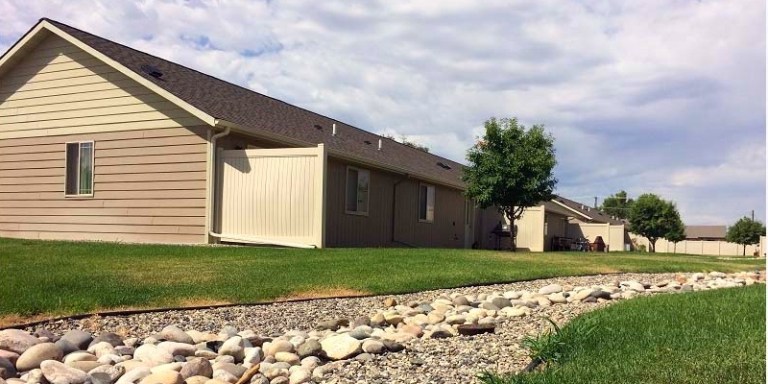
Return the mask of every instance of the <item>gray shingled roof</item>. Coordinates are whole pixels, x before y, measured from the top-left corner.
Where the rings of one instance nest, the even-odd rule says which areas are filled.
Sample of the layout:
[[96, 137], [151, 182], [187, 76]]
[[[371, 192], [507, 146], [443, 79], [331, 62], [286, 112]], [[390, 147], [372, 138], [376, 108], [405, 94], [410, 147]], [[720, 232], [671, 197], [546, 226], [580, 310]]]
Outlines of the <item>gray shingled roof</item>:
[[[215, 118], [235, 123], [248, 130], [256, 132], [262, 131], [313, 144], [324, 143], [329, 151], [361, 158], [374, 163], [406, 170], [417, 176], [427, 177], [450, 185], [461, 186], [462, 164], [406, 146], [389, 139], [383, 139], [382, 150], [376, 149], [380, 136], [310, 111], [216, 78], [186, 67], [128, 47], [53, 20], [45, 19], [65, 32], [152, 82], [167, 91]], [[154, 78], [140, 69], [145, 65], [153, 66], [162, 72], [161, 79]], [[337, 125], [337, 136], [332, 136], [331, 129], [333, 122]], [[443, 168], [438, 163], [446, 164], [450, 169]], [[317, 129], [316, 125], [322, 126], [323, 130]]]
[[580, 203], [560, 196], [557, 196], [553, 199], [560, 203], [567, 206], [571, 209], [576, 211], [592, 219], [592, 222], [603, 223], [608, 223], [612, 225], [621, 225], [626, 223], [620, 219], [611, 217], [611, 216], [585, 204]]
[[725, 239], [727, 231], [725, 225], [693, 225], [685, 227], [686, 239]]

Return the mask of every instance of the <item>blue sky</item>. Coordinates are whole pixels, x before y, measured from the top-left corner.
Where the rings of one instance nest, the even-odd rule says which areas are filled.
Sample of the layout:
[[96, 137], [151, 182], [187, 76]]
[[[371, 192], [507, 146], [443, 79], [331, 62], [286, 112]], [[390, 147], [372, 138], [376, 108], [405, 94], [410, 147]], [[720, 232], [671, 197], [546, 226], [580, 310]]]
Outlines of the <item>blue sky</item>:
[[676, 202], [687, 224], [731, 224], [754, 209], [758, 218], [765, 218], [766, 193], [766, 2], [755, 0], [690, 1], [676, 0], [563, 2], [559, 0], [414, 2], [271, 1], [267, 2], [148, 1], [132, 2], [0, 0], [0, 50], [4, 51], [41, 17], [49, 17], [377, 133], [401, 135], [430, 147], [434, 152], [462, 162], [466, 150], [482, 132], [482, 124], [488, 117], [518, 117], [525, 125], [544, 124], [556, 139], [558, 193], [587, 204], [625, 188], [632, 197], [649, 191]]

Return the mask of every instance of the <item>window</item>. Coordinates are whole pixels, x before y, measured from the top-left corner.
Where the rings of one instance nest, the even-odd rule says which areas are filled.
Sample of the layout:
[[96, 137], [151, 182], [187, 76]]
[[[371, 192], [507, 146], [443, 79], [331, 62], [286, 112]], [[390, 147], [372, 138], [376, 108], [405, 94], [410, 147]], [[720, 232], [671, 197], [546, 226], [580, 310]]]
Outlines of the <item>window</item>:
[[66, 163], [65, 194], [68, 196], [88, 196], [93, 195], [93, 176], [94, 142], [73, 142], [66, 144]]
[[433, 222], [434, 218], [434, 209], [435, 191], [435, 187], [431, 185], [424, 184], [420, 184], [419, 193], [419, 221], [424, 222]]
[[369, 195], [370, 173], [368, 170], [364, 170], [352, 167], [347, 167], [346, 190], [346, 202], [345, 213], [367, 215], [369, 206]]

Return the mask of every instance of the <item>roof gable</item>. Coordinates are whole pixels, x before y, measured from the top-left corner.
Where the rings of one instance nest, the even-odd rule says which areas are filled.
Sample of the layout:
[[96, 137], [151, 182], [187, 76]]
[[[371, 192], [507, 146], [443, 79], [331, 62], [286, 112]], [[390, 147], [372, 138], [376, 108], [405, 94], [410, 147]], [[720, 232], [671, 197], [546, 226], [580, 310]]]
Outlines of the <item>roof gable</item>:
[[597, 209], [557, 195], [552, 201], [553, 203], [566, 208], [575, 213], [579, 216], [591, 222], [606, 223], [613, 225], [621, 225], [625, 224], [622, 220], [612, 217]]
[[215, 119], [192, 105], [163, 89], [137, 73], [83, 42], [61, 27], [70, 28], [64, 25], [48, 19], [42, 19], [6, 52], [0, 58], [0, 76], [10, 69], [13, 65], [30, 52], [43, 40], [52, 34], [56, 35], [119, 71], [133, 80], [146, 87], [182, 108], [196, 117], [211, 125], [215, 124]]

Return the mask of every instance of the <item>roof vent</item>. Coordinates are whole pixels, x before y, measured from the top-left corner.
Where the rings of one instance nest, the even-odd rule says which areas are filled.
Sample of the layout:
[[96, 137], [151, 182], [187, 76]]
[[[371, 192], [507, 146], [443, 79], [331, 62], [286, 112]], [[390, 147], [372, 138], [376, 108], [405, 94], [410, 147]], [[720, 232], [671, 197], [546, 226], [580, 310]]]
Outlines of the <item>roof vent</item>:
[[153, 66], [146, 64], [145, 64], [141, 66], [141, 70], [145, 73], [152, 77], [160, 79], [163, 75], [163, 74], [159, 69]]
[[316, 124], [315, 123], [314, 128], [318, 130], [323, 130], [323, 127], [321, 125]]
[[448, 165], [443, 163], [444, 162], [437, 162], [437, 166], [438, 166], [442, 168], [447, 170], [452, 168]]
[[382, 140], [380, 137], [378, 140], [378, 150], [380, 151], [382, 148]]
[[332, 136], [336, 136], [337, 134], [337, 130], [336, 125], [334, 122], [332, 125]]

